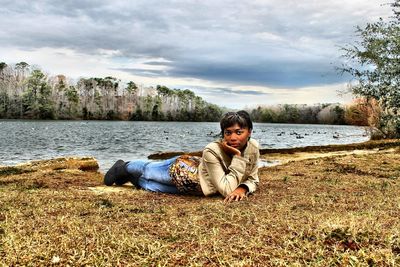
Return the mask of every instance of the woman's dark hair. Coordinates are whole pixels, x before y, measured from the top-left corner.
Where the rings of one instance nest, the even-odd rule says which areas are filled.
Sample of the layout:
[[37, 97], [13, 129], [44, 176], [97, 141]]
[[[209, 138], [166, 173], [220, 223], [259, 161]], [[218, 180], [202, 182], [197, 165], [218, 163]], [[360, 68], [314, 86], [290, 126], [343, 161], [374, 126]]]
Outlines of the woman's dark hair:
[[228, 112], [222, 116], [221, 120], [220, 121], [221, 132], [222, 136], [225, 129], [234, 125], [237, 124], [242, 128], [247, 128], [252, 131], [253, 127], [252, 121], [248, 112], [244, 111], [245, 110], [241, 110], [237, 112]]

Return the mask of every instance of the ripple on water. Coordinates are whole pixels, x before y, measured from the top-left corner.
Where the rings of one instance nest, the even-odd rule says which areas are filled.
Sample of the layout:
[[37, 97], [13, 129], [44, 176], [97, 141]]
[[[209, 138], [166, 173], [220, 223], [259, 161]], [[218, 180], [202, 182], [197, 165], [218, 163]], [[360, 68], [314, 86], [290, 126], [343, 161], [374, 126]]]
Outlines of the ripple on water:
[[94, 148], [95, 151], [104, 151], [108, 149], [110, 147], [102, 146], [100, 147]]

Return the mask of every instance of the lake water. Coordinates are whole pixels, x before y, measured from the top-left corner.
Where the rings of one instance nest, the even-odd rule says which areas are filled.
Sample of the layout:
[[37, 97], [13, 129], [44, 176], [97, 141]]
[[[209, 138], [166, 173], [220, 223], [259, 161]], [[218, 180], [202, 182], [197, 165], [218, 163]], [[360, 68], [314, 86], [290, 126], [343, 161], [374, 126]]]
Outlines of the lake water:
[[[144, 158], [153, 153], [171, 151], [198, 151], [210, 142], [216, 139], [215, 135], [219, 133], [219, 123], [199, 122], [144, 122], [122, 121], [42, 121], [20, 120], [0, 120], [0, 165], [10, 165], [27, 161], [69, 156], [94, 156], [98, 161], [102, 171], [106, 170], [118, 159], [130, 160]], [[252, 137], [259, 141], [262, 148], [285, 148], [315, 145], [342, 144], [362, 142], [369, 139], [364, 127], [323, 125], [275, 124], [261, 123], [255, 123]]]

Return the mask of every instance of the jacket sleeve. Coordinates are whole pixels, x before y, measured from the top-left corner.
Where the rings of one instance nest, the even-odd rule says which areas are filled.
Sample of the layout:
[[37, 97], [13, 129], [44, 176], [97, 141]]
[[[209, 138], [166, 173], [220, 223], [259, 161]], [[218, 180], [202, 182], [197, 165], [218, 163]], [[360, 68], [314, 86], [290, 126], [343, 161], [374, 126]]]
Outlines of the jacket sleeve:
[[256, 156], [256, 157], [253, 163], [253, 166], [246, 180], [245, 180], [240, 184], [243, 184], [247, 186], [249, 190], [248, 193], [249, 194], [253, 193], [255, 192], [257, 188], [259, 183], [258, 170], [258, 163], [260, 154], [258, 150]]
[[203, 162], [210, 178], [211, 182], [217, 190], [221, 195], [226, 196], [233, 191], [243, 182], [243, 178], [245, 174], [246, 164], [249, 161], [243, 157], [239, 156], [233, 156], [231, 163], [226, 172], [220, 161], [215, 153], [208, 149], [205, 149], [203, 153]]

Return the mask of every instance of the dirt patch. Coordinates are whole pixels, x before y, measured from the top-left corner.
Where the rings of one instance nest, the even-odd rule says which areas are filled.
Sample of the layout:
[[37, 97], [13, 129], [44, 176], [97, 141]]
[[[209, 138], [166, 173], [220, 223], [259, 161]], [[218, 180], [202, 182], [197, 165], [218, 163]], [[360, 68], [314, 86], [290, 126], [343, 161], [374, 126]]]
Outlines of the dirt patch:
[[97, 194], [110, 193], [127, 192], [135, 189], [133, 185], [125, 184], [126, 185], [118, 186], [107, 186], [103, 185], [92, 187], [87, 188]]
[[86, 158], [59, 158], [47, 160], [34, 161], [13, 166], [0, 166], [0, 184], [5, 185], [13, 185], [22, 190], [27, 190], [44, 188], [63, 189], [67, 189], [70, 187], [83, 187], [99, 185], [102, 183], [101, 174], [97, 172], [99, 167], [96, 159], [84, 157]]
[[[265, 154], [261, 155], [261, 159], [274, 164], [270, 165], [279, 165], [294, 161], [300, 161], [308, 159], [312, 159], [333, 157], [349, 155], [363, 155], [379, 153], [394, 153], [400, 150], [397, 148], [389, 148], [385, 149], [375, 148], [374, 149], [354, 150], [337, 151], [327, 152], [304, 152], [282, 153], [277, 153]], [[268, 166], [268, 163], [265, 165]]]

